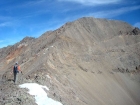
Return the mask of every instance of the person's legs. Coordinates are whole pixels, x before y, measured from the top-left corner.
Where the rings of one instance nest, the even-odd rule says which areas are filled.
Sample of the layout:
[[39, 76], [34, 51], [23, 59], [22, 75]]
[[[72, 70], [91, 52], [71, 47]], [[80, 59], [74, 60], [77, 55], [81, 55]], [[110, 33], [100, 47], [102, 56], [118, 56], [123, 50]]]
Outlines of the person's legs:
[[14, 84], [16, 80], [16, 73], [12, 73], [14, 74]]
[[15, 83], [19, 82], [18, 81], [18, 74], [20, 73], [16, 73], [16, 82]]
[[14, 73], [14, 83], [17, 83], [18, 77], [18, 73]]

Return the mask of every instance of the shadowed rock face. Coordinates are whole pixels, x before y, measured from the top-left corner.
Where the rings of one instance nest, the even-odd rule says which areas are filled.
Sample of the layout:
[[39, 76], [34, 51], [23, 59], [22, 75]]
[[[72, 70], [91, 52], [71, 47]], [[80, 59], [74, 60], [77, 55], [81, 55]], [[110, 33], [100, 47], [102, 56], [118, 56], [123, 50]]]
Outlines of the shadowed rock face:
[[[1, 80], [0, 85], [0, 89], [4, 86], [9, 87], [1, 90], [2, 95], [0, 97], [0, 101], [4, 104], [12, 102], [13, 104], [17, 102], [18, 99], [18, 104], [25, 104], [29, 105], [35, 103], [33, 97], [25, 93], [26, 90], [20, 89], [12, 84], [13, 75], [9, 74], [11, 70], [12, 72], [12, 67], [15, 62], [18, 61], [20, 65], [23, 72], [23, 75], [20, 74], [19, 84], [30, 82], [35, 82], [43, 85], [47, 85], [50, 89], [48, 93], [50, 97], [66, 105], [132, 105], [139, 105], [140, 103], [139, 96], [140, 98], [140, 34], [140, 30], [131, 26], [127, 23], [119, 21], [93, 18], [87, 17], [89, 18], [82, 18], [73, 22], [67, 23], [58, 29], [56, 30], [44, 33], [43, 35], [36, 39], [27, 37], [15, 45], [0, 49], [0, 74]], [[18, 88], [17, 91], [18, 95], [13, 96], [13, 87]], [[23, 96], [25, 99], [20, 101]], [[30, 97], [27, 99], [24, 97]], [[13, 97], [15, 98], [8, 98]]]

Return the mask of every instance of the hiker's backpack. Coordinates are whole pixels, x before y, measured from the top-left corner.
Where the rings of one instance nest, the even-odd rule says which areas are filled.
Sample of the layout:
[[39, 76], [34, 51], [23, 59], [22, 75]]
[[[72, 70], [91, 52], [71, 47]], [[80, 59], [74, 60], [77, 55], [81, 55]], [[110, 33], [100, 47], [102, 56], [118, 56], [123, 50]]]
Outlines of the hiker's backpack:
[[16, 73], [20, 72], [18, 70], [18, 66], [14, 66], [13, 72]]

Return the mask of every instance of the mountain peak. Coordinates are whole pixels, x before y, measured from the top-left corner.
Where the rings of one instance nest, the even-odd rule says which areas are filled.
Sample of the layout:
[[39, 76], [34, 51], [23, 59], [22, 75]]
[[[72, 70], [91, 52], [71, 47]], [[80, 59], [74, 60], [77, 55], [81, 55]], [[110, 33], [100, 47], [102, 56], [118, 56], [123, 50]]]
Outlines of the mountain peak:
[[131, 26], [128, 23], [114, 20], [100, 19], [88, 17], [84, 17], [79, 19], [72, 22], [67, 23], [56, 30], [44, 33], [43, 35], [38, 38], [26, 37], [23, 40], [16, 44], [0, 50], [0, 77], [2, 82], [0, 82], [0, 87], [1, 91], [0, 100], [3, 104], [17, 104], [17, 102], [24, 104], [35, 104], [35, 100], [34, 97], [29, 95], [25, 89], [18, 88], [20, 87], [13, 84], [13, 75], [11, 75], [12, 68], [14, 64], [18, 61], [22, 71], [23, 71], [23, 75], [19, 73], [19, 79], [18, 84], [31, 83], [36, 83], [43, 87], [47, 86], [50, 89], [43, 88], [48, 95], [53, 99], [58, 101], [66, 105], [93, 105], [93, 103], [97, 105], [105, 104], [108, 105], [139, 105], [140, 101], [139, 99], [140, 89], [139, 81], [140, 79], [140, 30]]

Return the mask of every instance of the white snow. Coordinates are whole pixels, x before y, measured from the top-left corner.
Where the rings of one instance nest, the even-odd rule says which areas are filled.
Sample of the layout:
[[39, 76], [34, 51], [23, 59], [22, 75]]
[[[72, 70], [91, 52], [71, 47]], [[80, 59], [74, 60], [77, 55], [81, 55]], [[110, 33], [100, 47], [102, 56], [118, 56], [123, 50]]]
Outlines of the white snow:
[[36, 83], [24, 83], [26, 84], [18, 85], [22, 88], [28, 88], [29, 90], [29, 94], [31, 95], [35, 95], [35, 99], [37, 104], [40, 105], [63, 105], [61, 103], [54, 100], [48, 97], [46, 91], [45, 93], [44, 89], [49, 90], [46, 86], [43, 86]]

